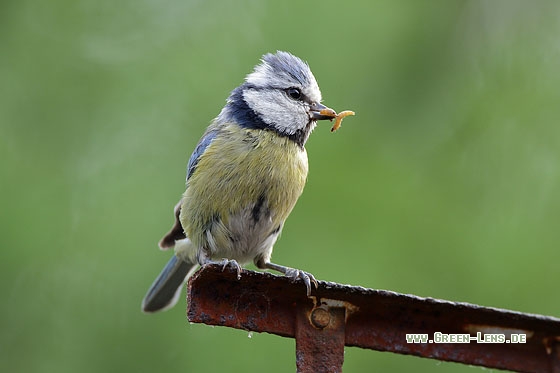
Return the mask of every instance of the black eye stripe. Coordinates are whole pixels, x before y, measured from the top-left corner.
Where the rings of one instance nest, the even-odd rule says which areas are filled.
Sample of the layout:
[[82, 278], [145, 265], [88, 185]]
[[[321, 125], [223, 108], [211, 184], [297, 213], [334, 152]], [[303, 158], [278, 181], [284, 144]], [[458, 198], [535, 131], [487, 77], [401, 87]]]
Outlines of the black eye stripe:
[[288, 97], [292, 98], [291, 99], [303, 102], [311, 103], [312, 101], [304, 94], [300, 88], [296, 87], [292, 87], [283, 89], [278, 87], [271, 86], [265, 87], [260, 87], [250, 84], [245, 84], [243, 90], [252, 90], [259, 91], [274, 90], [279, 89], [284, 91]]

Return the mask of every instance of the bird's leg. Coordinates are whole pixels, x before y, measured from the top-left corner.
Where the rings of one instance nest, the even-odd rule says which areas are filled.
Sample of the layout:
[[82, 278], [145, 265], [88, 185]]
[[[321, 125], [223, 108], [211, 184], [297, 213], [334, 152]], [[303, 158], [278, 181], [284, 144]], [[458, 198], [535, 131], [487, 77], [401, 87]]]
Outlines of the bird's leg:
[[200, 266], [202, 267], [207, 265], [214, 264], [222, 266], [222, 272], [229, 266], [236, 270], [237, 274], [238, 281], [241, 277], [242, 268], [236, 260], [232, 259], [223, 258], [220, 260], [212, 260], [205, 249], [198, 250], [197, 260]]
[[318, 283], [314, 276], [310, 273], [297, 269], [276, 264], [270, 262], [258, 261], [256, 264], [258, 268], [263, 269], [269, 269], [277, 271], [282, 273], [293, 281], [299, 279], [303, 280], [306, 287], [306, 292], [308, 297], [311, 296], [311, 289], [313, 284], [315, 288], [318, 288]]

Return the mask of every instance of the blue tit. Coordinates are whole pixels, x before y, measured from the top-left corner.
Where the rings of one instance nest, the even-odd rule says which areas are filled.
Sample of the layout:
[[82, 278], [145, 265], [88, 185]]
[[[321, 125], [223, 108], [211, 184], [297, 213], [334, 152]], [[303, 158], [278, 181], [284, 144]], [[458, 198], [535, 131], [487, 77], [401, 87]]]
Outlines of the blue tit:
[[172, 307], [177, 301], [183, 284], [197, 266], [212, 263], [232, 264], [241, 272], [239, 265], [253, 261], [258, 268], [276, 270], [294, 279], [303, 279], [309, 296], [312, 284], [317, 285], [313, 275], [302, 271], [270, 262], [273, 247], [282, 230], [284, 223], [302, 192], [307, 179], [308, 161], [304, 145], [318, 120], [333, 119], [336, 115], [335, 111], [321, 104], [321, 94], [316, 80], [307, 64], [292, 54], [280, 51], [275, 54], [266, 54], [241, 85], [231, 92], [225, 106], [209, 126], [197, 145], [188, 162], [185, 192], [175, 208], [175, 224], [159, 243], [160, 249], [174, 248], [174, 254], [150, 288], [142, 303], [143, 312], [154, 312]]

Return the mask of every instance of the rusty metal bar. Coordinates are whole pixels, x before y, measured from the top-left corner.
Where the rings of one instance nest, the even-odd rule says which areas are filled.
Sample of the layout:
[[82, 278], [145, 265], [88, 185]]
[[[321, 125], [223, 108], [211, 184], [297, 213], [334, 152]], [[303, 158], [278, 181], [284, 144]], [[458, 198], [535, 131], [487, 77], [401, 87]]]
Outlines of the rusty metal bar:
[[[560, 372], [560, 319], [557, 318], [415, 296], [320, 281], [318, 289], [308, 299], [303, 283], [294, 283], [282, 276], [243, 270], [239, 280], [235, 270], [227, 267], [222, 271], [221, 266], [206, 266], [191, 277], [188, 286], [188, 307], [187, 314], [189, 321], [275, 334], [296, 339], [296, 356], [298, 372], [339, 372], [342, 368], [344, 345], [398, 353], [481, 366], [525, 372]], [[437, 332], [446, 334], [469, 335], [479, 339], [468, 343], [407, 343], [406, 334], [427, 335], [434, 340]], [[526, 336], [526, 343], [508, 343], [484, 340], [491, 334], [504, 336], [507, 340], [516, 335]]]
[[298, 372], [328, 372], [337, 373], [342, 372], [342, 366], [344, 357], [345, 335], [345, 308], [341, 307], [335, 307], [331, 308], [323, 306], [313, 308], [308, 305], [305, 305], [296, 309], [296, 331], [295, 335], [296, 343], [296, 364]]

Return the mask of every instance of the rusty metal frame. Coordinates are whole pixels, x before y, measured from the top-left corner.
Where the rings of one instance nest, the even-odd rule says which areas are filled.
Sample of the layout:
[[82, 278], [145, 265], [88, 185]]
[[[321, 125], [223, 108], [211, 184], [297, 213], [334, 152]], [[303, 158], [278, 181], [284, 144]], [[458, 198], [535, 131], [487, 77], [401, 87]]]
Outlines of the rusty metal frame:
[[[560, 319], [550, 317], [416, 296], [320, 281], [319, 285], [310, 298], [306, 296], [305, 286], [300, 282], [292, 282], [288, 278], [265, 273], [243, 270], [239, 279], [234, 268], [211, 265], [201, 269], [190, 278], [188, 285], [188, 304], [187, 315], [190, 322], [232, 327], [249, 331], [266, 332], [296, 339], [296, 363], [298, 372], [341, 372], [345, 346], [352, 346], [494, 368], [526, 372], [560, 372]], [[445, 334], [478, 336], [478, 340], [467, 343], [407, 343], [406, 334], [429, 335], [432, 340], [436, 331]], [[489, 334], [503, 335], [508, 341], [512, 334], [526, 335], [526, 343], [480, 343]]]

